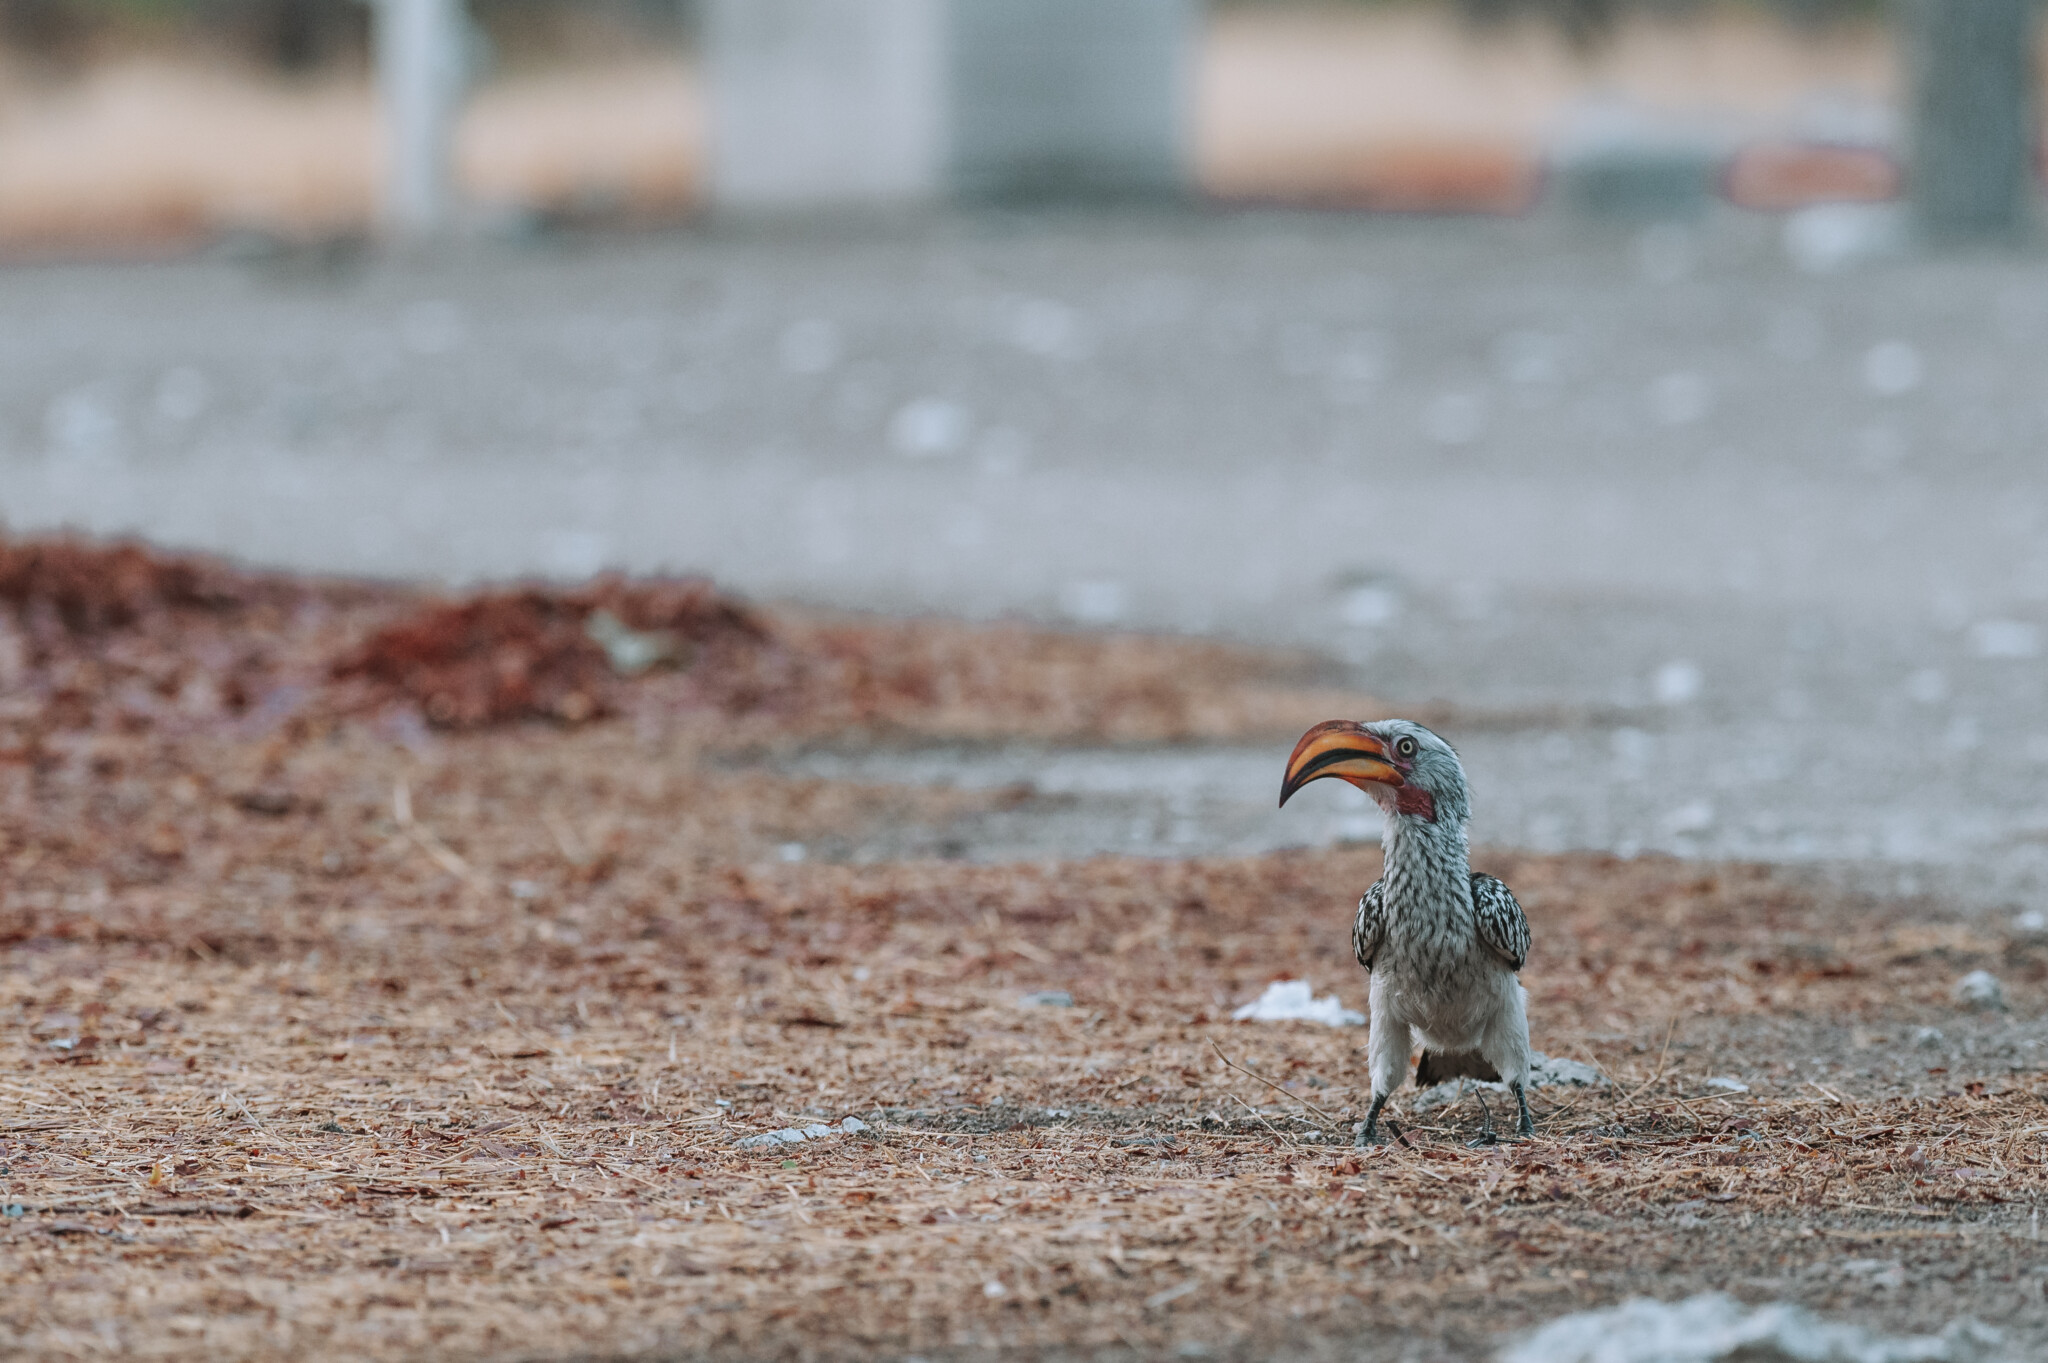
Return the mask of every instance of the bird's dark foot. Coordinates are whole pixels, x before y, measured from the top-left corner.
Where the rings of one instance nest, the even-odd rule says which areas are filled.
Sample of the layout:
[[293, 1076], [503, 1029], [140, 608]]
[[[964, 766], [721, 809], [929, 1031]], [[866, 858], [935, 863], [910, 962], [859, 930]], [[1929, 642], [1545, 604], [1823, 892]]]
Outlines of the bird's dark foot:
[[1518, 1086], [1513, 1090], [1519, 1106], [1519, 1117], [1517, 1136], [1524, 1139], [1534, 1137], [1535, 1131], [1524, 1088]]
[[1375, 1096], [1365, 1120], [1359, 1127], [1354, 1144], [1359, 1148], [1380, 1144], [1381, 1140], [1378, 1131], [1380, 1115], [1387, 1099], [1383, 1094]]
[[1489, 1106], [1485, 1103], [1483, 1095], [1476, 1087], [1472, 1091], [1475, 1099], [1481, 1107], [1483, 1124], [1481, 1132], [1476, 1138], [1467, 1143], [1468, 1148], [1482, 1148], [1497, 1145], [1498, 1140]]

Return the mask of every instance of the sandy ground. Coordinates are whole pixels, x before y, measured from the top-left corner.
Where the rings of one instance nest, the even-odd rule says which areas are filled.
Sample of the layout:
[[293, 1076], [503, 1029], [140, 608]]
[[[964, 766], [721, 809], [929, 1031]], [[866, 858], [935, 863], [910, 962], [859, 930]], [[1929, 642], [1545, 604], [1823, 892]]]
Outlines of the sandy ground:
[[[944, 829], [973, 800], [804, 781], [705, 759], [689, 730], [647, 716], [567, 731], [518, 727], [409, 749], [365, 730], [52, 742], [39, 760], [0, 767], [7, 883], [0, 905], [0, 1227], [13, 1285], [0, 1316], [22, 1356], [447, 1358], [691, 1353], [735, 1358], [940, 1356], [1481, 1358], [1512, 1331], [1621, 1296], [1723, 1289], [1906, 1332], [1966, 1315], [1997, 1323], [2023, 1350], [2048, 1340], [2030, 1213], [2043, 1192], [2040, 1007], [2048, 957], [2037, 939], [1973, 927], [1929, 903], [1857, 901], [1760, 867], [1483, 854], [1526, 900], [1538, 943], [1527, 972], [1539, 1046], [1599, 1065], [1614, 1087], [1543, 1093], [1533, 1142], [1476, 1150], [1473, 1105], [1398, 1116], [1406, 1142], [1356, 1154], [1344, 1145], [1366, 1095], [1355, 1031], [1227, 1021], [1273, 977], [1302, 977], [1356, 1005], [1364, 982], [1345, 956], [1349, 897], [1377, 873], [1371, 849], [1219, 861], [786, 863], [780, 848], [855, 846], [876, 827]], [[2004, 978], [2011, 1015], [1959, 1013], [1948, 993], [1960, 972], [1984, 966]], [[746, 1136], [855, 1116], [870, 1129], [767, 1152], [738, 1146]], [[1040, 990], [1064, 990], [1072, 1006], [1028, 1006]]]
[[[898, 1357], [1479, 1359], [1524, 1327], [1625, 1296], [1721, 1289], [1914, 1333], [1966, 1316], [1997, 1324], [2019, 1356], [2048, 1340], [2048, 1292], [2037, 1269], [2048, 938], [1961, 915], [1937, 899], [1847, 895], [1813, 876], [1750, 865], [1481, 851], [1526, 903], [1537, 941], [1525, 974], [1539, 1048], [1586, 1063], [1604, 1083], [1538, 1091], [1535, 1140], [1476, 1147], [1478, 1104], [1396, 1109], [1397, 1141], [1361, 1152], [1347, 1143], [1367, 1094], [1355, 1029], [1229, 1021], [1273, 979], [1304, 979], [1357, 1005], [1365, 983], [1347, 954], [1351, 900], [1380, 868], [1365, 845], [1237, 858], [962, 861], [954, 829], [988, 810], [1061, 803], [1028, 785], [974, 793], [787, 777], [773, 758], [786, 745], [897, 746], [942, 734], [1103, 740], [1142, 715], [1199, 714], [1242, 736], [1276, 723], [1267, 658], [1184, 641], [846, 620], [761, 613], [782, 651], [869, 659], [775, 691], [729, 681], [791, 673], [713, 644], [613, 690], [610, 718], [480, 724], [436, 705], [446, 668], [365, 695], [354, 659], [453, 616], [410, 593], [0, 542], [0, 616], [9, 626], [0, 723], [0, 1232], [14, 1289], [0, 1305], [8, 1352], [27, 1357]], [[471, 642], [494, 676], [535, 668], [532, 637], [516, 620]], [[1954, 985], [1973, 969], [1997, 973], [2001, 1006], [1963, 1009]], [[798, 1127], [813, 1137], [764, 1149], [742, 1141]]]
[[[1575, 54], [1548, 30], [1511, 28], [1475, 35], [1431, 10], [1390, 7], [1355, 12], [1299, 9], [1223, 11], [1204, 40], [1195, 96], [1196, 179], [1220, 197], [1515, 209], [1533, 196], [1540, 153], [1559, 138], [1667, 122], [1714, 136], [1884, 140], [1894, 81], [1883, 32], [1859, 27], [1804, 34], [1740, 12], [1687, 22], [1630, 22], [1596, 55]], [[238, 68], [133, 57], [60, 81], [0, 66], [0, 246], [67, 253], [184, 242], [233, 229], [315, 237], [363, 230], [373, 217], [380, 154], [377, 110], [367, 85], [343, 77], [284, 83]], [[497, 77], [480, 86], [461, 121], [457, 173], [483, 224], [503, 227], [520, 213], [673, 219], [694, 204], [705, 137], [699, 80], [689, 59], [657, 52], [640, 61]]]

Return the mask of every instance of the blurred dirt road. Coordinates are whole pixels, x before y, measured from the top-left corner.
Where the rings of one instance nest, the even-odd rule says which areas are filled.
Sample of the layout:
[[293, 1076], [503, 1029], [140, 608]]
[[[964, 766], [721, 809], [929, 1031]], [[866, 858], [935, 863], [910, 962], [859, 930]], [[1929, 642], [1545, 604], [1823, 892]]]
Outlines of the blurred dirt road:
[[[2048, 421], [2038, 379], [2048, 338], [2048, 279], [2029, 258], [1887, 263], [1816, 277], [1786, 264], [1773, 219], [1730, 214], [1689, 228], [1578, 230], [1551, 220], [1446, 222], [1277, 215], [1005, 216], [632, 239], [556, 238], [413, 260], [307, 251], [146, 267], [22, 268], [0, 275], [0, 516], [17, 529], [71, 524], [314, 569], [455, 579], [691, 568], [751, 594], [857, 607], [1186, 630], [1319, 649], [1371, 694], [1462, 706], [1482, 842], [1872, 863], [2015, 907], [2037, 891], [2048, 829], [2041, 661], [2048, 618], [2048, 524], [2036, 458]], [[957, 754], [928, 779], [1012, 782], [1017, 764], [1070, 776], [1087, 799], [1071, 827], [982, 830], [974, 851], [993, 856], [1040, 846], [1168, 851], [1371, 834], [1335, 797], [1276, 820], [1261, 757], [1221, 749], [1182, 765]]]

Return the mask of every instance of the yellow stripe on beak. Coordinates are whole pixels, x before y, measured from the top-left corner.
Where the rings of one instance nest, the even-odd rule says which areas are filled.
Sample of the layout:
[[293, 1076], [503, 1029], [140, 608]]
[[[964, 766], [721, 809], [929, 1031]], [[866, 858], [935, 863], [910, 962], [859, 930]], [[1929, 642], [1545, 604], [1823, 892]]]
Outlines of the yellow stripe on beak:
[[1311, 728], [1299, 741], [1287, 765], [1279, 802], [1283, 807], [1291, 796], [1308, 782], [1325, 777], [1339, 778], [1363, 789], [1369, 782], [1397, 788], [1404, 783], [1383, 742], [1353, 721], [1326, 721]]

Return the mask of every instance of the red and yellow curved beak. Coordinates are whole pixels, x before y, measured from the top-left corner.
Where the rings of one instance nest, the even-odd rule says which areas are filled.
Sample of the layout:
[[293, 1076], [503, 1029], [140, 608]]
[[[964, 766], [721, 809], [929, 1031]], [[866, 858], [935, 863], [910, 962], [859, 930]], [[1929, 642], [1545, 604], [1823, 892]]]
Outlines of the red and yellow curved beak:
[[1394, 764], [1385, 744], [1354, 721], [1326, 721], [1311, 728], [1298, 742], [1287, 764], [1279, 802], [1282, 807], [1305, 783], [1325, 777], [1337, 777], [1363, 789], [1371, 782], [1396, 788], [1404, 784], [1401, 773]]

